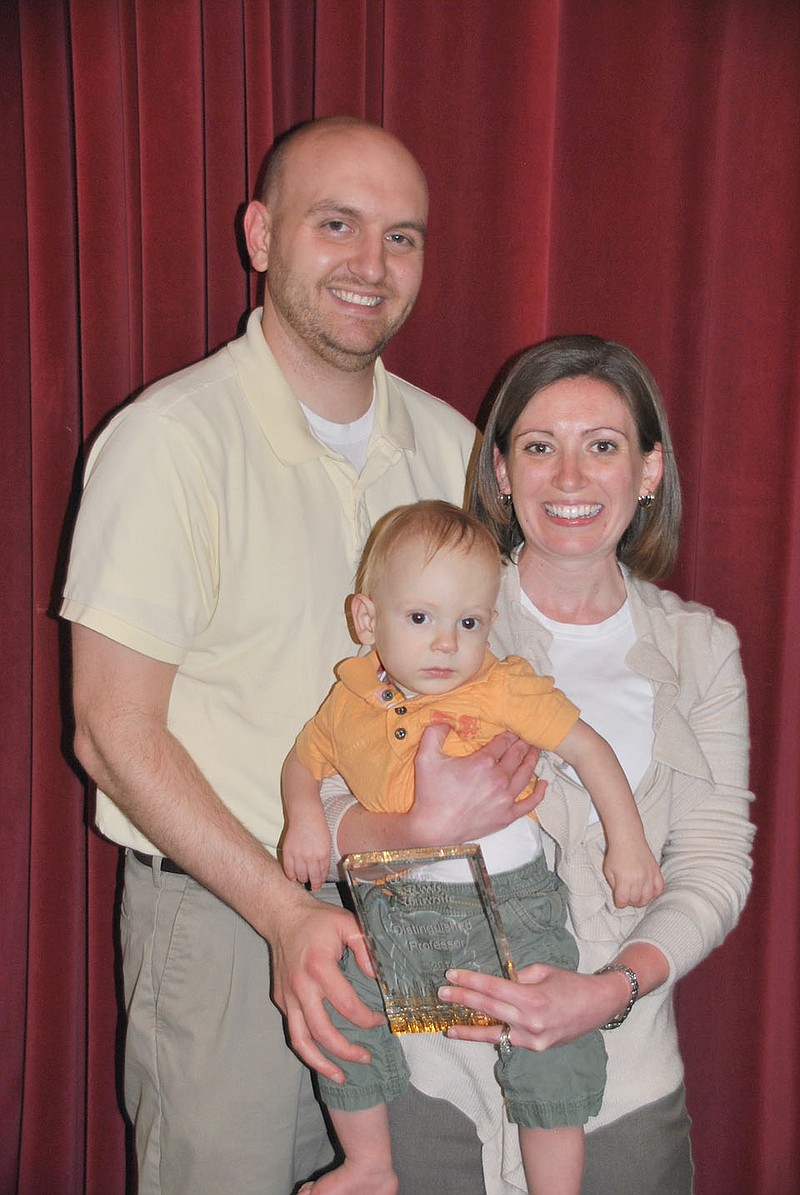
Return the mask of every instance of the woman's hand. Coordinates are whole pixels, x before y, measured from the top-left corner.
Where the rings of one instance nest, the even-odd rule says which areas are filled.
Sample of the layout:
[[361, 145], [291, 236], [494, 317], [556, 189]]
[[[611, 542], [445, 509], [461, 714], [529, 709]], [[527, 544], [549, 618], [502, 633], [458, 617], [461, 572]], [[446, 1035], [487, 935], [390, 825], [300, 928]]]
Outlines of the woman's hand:
[[[535, 964], [520, 970], [517, 982], [476, 972], [460, 970], [447, 972], [448, 985], [438, 989], [442, 1000], [463, 1004], [509, 1026], [511, 1044], [538, 1051], [574, 1040], [606, 1023], [626, 1006], [631, 991], [626, 976], [614, 972], [601, 975], [584, 975], [545, 964]], [[448, 1029], [448, 1038], [497, 1043], [500, 1030], [497, 1025], [481, 1026], [458, 1026]]]
[[[517, 982], [473, 971], [453, 970], [447, 973], [448, 984], [438, 989], [442, 1000], [465, 1005], [509, 1026], [511, 1044], [538, 1051], [573, 1040], [608, 1023], [627, 1007], [631, 993], [630, 982], [624, 972], [609, 971], [598, 974], [578, 973], [544, 964], [534, 964], [519, 970]], [[641, 942], [626, 946], [614, 961], [632, 968], [638, 977], [640, 998], [657, 988], [668, 979], [670, 968], [667, 959], [656, 946]], [[448, 1030], [448, 1037], [497, 1044], [500, 1031], [498, 1025], [484, 1026], [458, 1026]]]

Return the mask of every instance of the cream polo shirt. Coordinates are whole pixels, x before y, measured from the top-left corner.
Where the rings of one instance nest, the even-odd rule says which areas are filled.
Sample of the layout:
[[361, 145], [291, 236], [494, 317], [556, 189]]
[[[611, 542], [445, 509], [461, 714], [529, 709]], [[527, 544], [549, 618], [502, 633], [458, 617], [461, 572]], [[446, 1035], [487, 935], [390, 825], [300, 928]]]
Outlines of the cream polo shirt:
[[[169, 728], [187, 749], [222, 800], [267, 847], [275, 849], [283, 824], [279, 785], [281, 765], [298, 732], [331, 687], [333, 664], [356, 651], [346, 628], [344, 605], [369, 528], [387, 509], [422, 498], [442, 497], [460, 504], [476, 430], [457, 411], [385, 371], [379, 360], [375, 369], [375, 418], [367, 459], [361, 474], [314, 437], [262, 335], [259, 309], [250, 316], [245, 335], [203, 361], [154, 385], [110, 421], [93, 446], [86, 469], [84, 494], [75, 530], [61, 614], [145, 655], [178, 666], [169, 707]], [[154, 849], [104, 794], [98, 793], [96, 826], [113, 841], [149, 852]]]

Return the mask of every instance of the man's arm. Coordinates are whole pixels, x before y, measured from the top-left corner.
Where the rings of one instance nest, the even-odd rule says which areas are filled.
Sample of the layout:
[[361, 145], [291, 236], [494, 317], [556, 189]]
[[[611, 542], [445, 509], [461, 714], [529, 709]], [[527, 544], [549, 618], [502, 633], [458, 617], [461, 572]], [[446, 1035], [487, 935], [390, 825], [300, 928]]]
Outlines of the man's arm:
[[346, 945], [353, 950], [360, 964], [369, 969], [364, 943], [354, 919], [343, 910], [321, 904], [284, 876], [275, 859], [223, 804], [182, 745], [167, 729], [167, 712], [177, 667], [146, 657], [86, 627], [73, 626], [73, 692], [76, 724], [75, 749], [79, 760], [98, 785], [157, 848], [245, 918], [269, 944], [272, 951], [274, 999], [286, 1015], [293, 1046], [306, 1063], [336, 1081], [342, 1081], [343, 1073], [318, 1050], [317, 1041], [342, 1059], [366, 1061], [364, 1049], [351, 1045], [334, 1029], [322, 1005], [325, 997], [347, 1018], [364, 1027], [380, 1020], [359, 1001], [339, 970], [338, 961]]
[[446, 756], [441, 748], [450, 728], [443, 724], [427, 727], [422, 735], [415, 762], [415, 800], [410, 810], [405, 814], [373, 813], [356, 804], [346, 811], [339, 824], [336, 848], [341, 855], [353, 851], [414, 848], [469, 842], [498, 830], [531, 813], [544, 795], [545, 783], [539, 780], [534, 791], [521, 801], [516, 800], [534, 777], [539, 751], [509, 732], [501, 734], [469, 757]]

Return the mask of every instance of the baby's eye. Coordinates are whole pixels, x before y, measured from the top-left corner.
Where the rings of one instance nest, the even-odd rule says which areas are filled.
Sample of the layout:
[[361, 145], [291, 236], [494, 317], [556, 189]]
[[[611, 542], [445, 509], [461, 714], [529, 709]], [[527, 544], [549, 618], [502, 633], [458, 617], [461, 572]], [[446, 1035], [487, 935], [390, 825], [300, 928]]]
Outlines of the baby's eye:
[[414, 611], [409, 614], [410, 621], [415, 625], [423, 625], [428, 621], [428, 617], [424, 612], [418, 611]]
[[469, 616], [461, 619], [461, 624], [462, 628], [468, 631], [478, 628], [480, 624], [479, 619], [473, 616]]

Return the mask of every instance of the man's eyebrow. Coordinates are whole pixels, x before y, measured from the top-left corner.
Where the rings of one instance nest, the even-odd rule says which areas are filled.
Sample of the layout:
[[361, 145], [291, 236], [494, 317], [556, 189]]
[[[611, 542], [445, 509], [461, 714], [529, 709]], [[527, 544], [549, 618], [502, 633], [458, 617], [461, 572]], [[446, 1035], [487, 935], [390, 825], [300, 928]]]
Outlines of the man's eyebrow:
[[391, 226], [398, 229], [406, 229], [418, 232], [424, 242], [427, 238], [427, 227], [424, 222], [410, 220]]
[[[311, 206], [306, 214], [310, 216], [328, 213], [334, 213], [338, 215], [359, 219], [363, 218], [364, 214], [361, 210], [333, 199], [323, 199]], [[427, 226], [423, 221], [407, 220], [401, 220], [388, 226], [392, 229], [406, 229], [418, 232], [425, 241], [427, 237]]]

